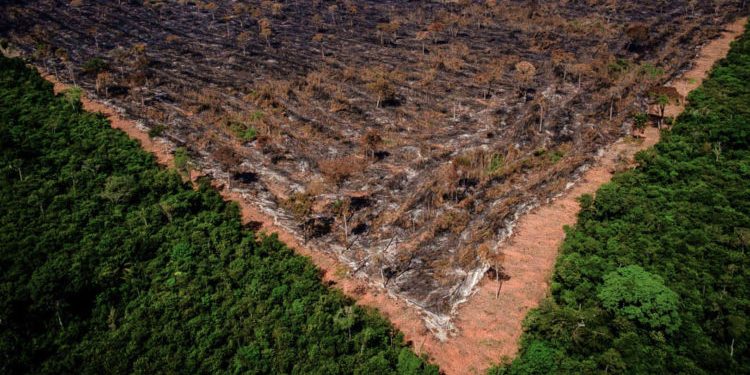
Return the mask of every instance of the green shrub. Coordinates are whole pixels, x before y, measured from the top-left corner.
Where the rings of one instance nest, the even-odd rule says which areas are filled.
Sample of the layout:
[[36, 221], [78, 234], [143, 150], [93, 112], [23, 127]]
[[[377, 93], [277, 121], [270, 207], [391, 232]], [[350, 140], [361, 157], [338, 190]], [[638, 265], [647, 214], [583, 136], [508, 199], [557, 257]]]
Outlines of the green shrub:
[[84, 73], [91, 74], [96, 74], [101, 72], [107, 69], [107, 63], [99, 57], [96, 57], [89, 60], [83, 64], [82, 69]]
[[162, 124], [157, 124], [155, 125], [149, 129], [148, 134], [150, 138], [154, 138], [162, 136], [165, 130], [166, 130], [166, 126]]

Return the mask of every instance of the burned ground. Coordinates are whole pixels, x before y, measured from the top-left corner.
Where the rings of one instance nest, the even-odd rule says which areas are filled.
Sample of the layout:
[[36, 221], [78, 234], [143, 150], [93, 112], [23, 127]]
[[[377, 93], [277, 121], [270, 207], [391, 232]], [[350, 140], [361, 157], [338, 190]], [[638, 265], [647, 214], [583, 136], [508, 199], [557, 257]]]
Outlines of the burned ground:
[[502, 244], [520, 213], [559, 194], [592, 161], [598, 151], [629, 131], [631, 116], [646, 111], [648, 94], [684, 68], [698, 45], [717, 34], [740, 1], [630, 1], [463, 1], [453, 2], [359, 1], [214, 2], [52, 1], [19, 2], [3, 6], [0, 25], [3, 38], [22, 49], [30, 60], [63, 80], [77, 84], [143, 122], [155, 135], [187, 150], [193, 167], [241, 192], [279, 224], [317, 250], [335, 253], [358, 275], [365, 276], [425, 310], [432, 323], [444, 326], [453, 307], [465, 298], [487, 269], [502, 273]]

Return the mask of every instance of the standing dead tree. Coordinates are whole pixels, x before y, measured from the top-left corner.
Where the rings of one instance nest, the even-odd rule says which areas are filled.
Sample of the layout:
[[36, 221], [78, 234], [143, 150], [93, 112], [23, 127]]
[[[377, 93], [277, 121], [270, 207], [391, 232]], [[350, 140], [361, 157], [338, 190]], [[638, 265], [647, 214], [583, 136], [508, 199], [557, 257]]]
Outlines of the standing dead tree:
[[487, 273], [488, 277], [494, 278], [497, 284], [497, 288], [495, 298], [498, 299], [504, 281], [510, 280], [510, 277], [505, 273], [503, 265], [504, 259], [504, 253], [493, 251], [488, 243], [482, 243], [477, 249], [477, 254], [480, 260], [489, 266]]
[[272, 46], [271, 45], [270, 42], [270, 38], [272, 35], [271, 21], [267, 18], [262, 18], [258, 21], [259, 31], [259, 36], [263, 37], [265, 40], [268, 47]]
[[111, 74], [105, 71], [97, 74], [95, 84], [95, 89], [98, 94], [104, 93], [105, 97], [109, 97], [109, 86], [113, 83], [113, 78]]
[[360, 139], [360, 144], [365, 155], [365, 157], [374, 159], [377, 151], [378, 146], [382, 143], [382, 138], [376, 130], [370, 128]]
[[475, 75], [474, 82], [481, 87], [484, 87], [483, 93], [483, 97], [486, 99], [491, 96], [493, 87], [497, 82], [501, 80], [504, 75], [506, 69], [505, 64], [498, 62], [494, 62], [479, 73]]
[[348, 223], [349, 217], [351, 213], [350, 206], [351, 208], [351, 199], [347, 197], [334, 201], [333, 207], [337, 214], [341, 219], [343, 232], [344, 236], [344, 244], [348, 246], [348, 232], [349, 234]]
[[393, 83], [393, 73], [381, 67], [376, 67], [378, 68], [367, 69], [363, 72], [362, 76], [367, 83], [366, 84], [367, 89], [376, 97], [376, 108], [380, 108], [383, 101], [393, 100], [396, 95], [395, 87]]
[[251, 33], [248, 31], [243, 31], [236, 36], [236, 40], [237, 44], [242, 50], [243, 55], [245, 55], [248, 44], [251, 39]]
[[562, 76], [563, 84], [567, 80], [567, 76], [570, 70], [571, 65], [575, 60], [575, 56], [571, 53], [561, 50], [554, 50], [551, 55], [551, 60], [554, 69], [562, 71]]
[[516, 84], [518, 89], [524, 97], [524, 101], [526, 101], [526, 95], [529, 86], [533, 81], [536, 74], [536, 69], [532, 63], [527, 61], [521, 61], [515, 64], [515, 74]]
[[389, 44], [393, 43], [397, 35], [397, 32], [401, 26], [400, 21], [396, 20], [392, 20], [386, 23], [379, 23], [376, 27], [380, 42], [381, 46], [385, 44], [385, 36], [388, 36], [388, 40]]

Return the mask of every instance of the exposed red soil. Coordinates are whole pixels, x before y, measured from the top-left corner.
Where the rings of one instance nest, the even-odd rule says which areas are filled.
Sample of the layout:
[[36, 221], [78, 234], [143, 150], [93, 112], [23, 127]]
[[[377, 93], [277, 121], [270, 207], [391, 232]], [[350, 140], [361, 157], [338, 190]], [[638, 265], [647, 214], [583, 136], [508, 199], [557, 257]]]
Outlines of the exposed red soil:
[[[349, 275], [349, 269], [331, 254], [311, 250], [298, 238], [274, 223], [273, 219], [248, 202], [241, 194], [221, 185], [215, 186], [225, 199], [238, 202], [244, 222], [258, 222], [262, 224], [262, 232], [277, 234], [281, 240], [300, 254], [309, 257], [324, 273], [324, 281], [329, 281], [363, 306], [375, 308], [406, 336], [418, 353], [425, 353], [447, 374], [481, 373], [504, 357], [514, 356], [518, 349], [518, 340], [522, 332], [522, 322], [529, 310], [537, 306], [548, 293], [549, 281], [560, 244], [564, 238], [563, 225], [574, 225], [579, 208], [576, 198], [583, 194], [591, 194], [611, 179], [614, 170], [621, 168], [624, 160], [631, 160], [634, 154], [657, 143], [659, 139], [659, 131], [649, 127], [639, 139], [622, 139], [608, 148], [592, 168], [588, 169], [574, 185], [551, 203], [538, 207], [522, 217], [517, 224], [513, 235], [503, 248], [505, 273], [511, 277], [500, 285], [497, 281], [486, 279], [479, 284], [475, 293], [468, 301], [460, 306], [455, 322], [458, 333], [444, 341], [439, 340], [425, 325], [420, 310], [409, 305], [402, 299], [391, 296], [381, 288]], [[747, 19], [743, 18], [729, 25], [721, 37], [707, 44], [694, 62], [693, 68], [674, 81], [673, 86], [683, 95], [698, 87], [715, 62], [727, 54], [731, 42], [741, 34]], [[113, 127], [124, 131], [132, 138], [138, 140], [143, 148], [155, 155], [159, 163], [173, 167], [173, 155], [168, 145], [151, 139], [144, 128], [134, 121], [122, 117], [118, 111], [108, 105], [82, 97], [82, 104], [87, 111], [104, 113], [109, 119]], [[46, 73], [45, 78], [54, 84], [55, 93], [69, 87]], [[674, 116], [685, 108], [680, 104], [667, 108], [667, 115]], [[191, 180], [199, 177], [201, 173], [192, 173]]]
[[[693, 62], [692, 68], [673, 81], [669, 86], [673, 87], [684, 97], [700, 86], [709, 73], [715, 62], [726, 56], [730, 48], [730, 43], [743, 33], [748, 18], [741, 18], [726, 26], [726, 30], [722, 33], [721, 37], [710, 42], [701, 49], [701, 52]], [[681, 113], [684, 109], [684, 102], [668, 106], [665, 111], [665, 116], [675, 117]]]
[[[81, 101], [85, 110], [91, 112], [104, 114], [110, 122], [112, 127], [124, 131], [129, 137], [138, 141], [141, 145], [143, 149], [153, 154], [159, 163], [173, 168], [173, 156], [172, 152], [167, 144], [158, 142], [149, 137], [147, 130], [138, 126], [137, 122], [125, 118], [114, 108], [98, 101], [91, 100], [85, 96], [82, 96]], [[71, 87], [57, 80], [54, 75], [49, 74], [39, 69], [40, 74], [48, 81], [53, 83], [53, 89], [55, 93], [59, 93]]]
[[[609, 181], [623, 158], [630, 160], [634, 154], [658, 143], [660, 133], [656, 128], [649, 127], [638, 142], [623, 139], [611, 146], [591, 169], [587, 170], [579, 181], [570, 189], [550, 204], [539, 207], [523, 217], [516, 226], [514, 235], [502, 250], [505, 256], [503, 266], [510, 279], [503, 282], [501, 290], [497, 295], [498, 283], [484, 279], [471, 299], [460, 307], [456, 322], [459, 334], [446, 342], [427, 340], [423, 349], [433, 355], [436, 361], [446, 373], [462, 373], [481, 372], [504, 356], [513, 357], [518, 349], [518, 341], [522, 332], [522, 323], [529, 310], [536, 307], [549, 292], [549, 281], [560, 246], [565, 236], [563, 225], [574, 225], [580, 208], [576, 198], [584, 194], [593, 194], [603, 184]], [[703, 47], [692, 68], [674, 81], [673, 86], [684, 96], [700, 85], [715, 63], [728, 53], [731, 42], [742, 34], [748, 18], [742, 18], [729, 25], [721, 37], [712, 41]], [[667, 107], [667, 116], [676, 116], [684, 110], [684, 102]]]

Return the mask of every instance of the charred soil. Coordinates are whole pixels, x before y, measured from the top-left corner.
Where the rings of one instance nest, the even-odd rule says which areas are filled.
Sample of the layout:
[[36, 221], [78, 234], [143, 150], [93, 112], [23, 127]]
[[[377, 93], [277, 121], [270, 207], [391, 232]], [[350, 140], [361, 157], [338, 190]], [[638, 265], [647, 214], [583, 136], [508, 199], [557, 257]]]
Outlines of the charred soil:
[[[211, 177], [226, 196], [241, 201], [246, 218], [280, 232], [283, 240], [311, 257], [348, 292], [367, 304], [377, 305], [422, 348], [437, 356], [442, 345], [415, 317], [421, 316], [441, 340], [455, 333], [451, 318], [488, 272], [496, 279], [507, 279], [506, 291], [522, 280], [515, 271], [514, 253], [504, 247], [522, 213], [563, 193], [572, 182], [587, 176], [586, 168], [597, 160], [597, 153], [630, 131], [633, 115], [649, 111], [648, 92], [686, 71], [699, 45], [720, 34], [723, 25], [735, 15], [741, 2], [610, 2], [524, 1], [490, 2], [316, 1], [184, 2], [39, 1], [0, 5], [0, 32], [39, 67], [62, 82], [83, 86], [94, 100], [119, 109], [117, 115], [141, 121], [130, 133], [166, 161], [177, 146], [186, 148], [193, 169]], [[468, 314], [452, 320], [476, 342], [471, 325], [481, 323]], [[534, 268], [535, 255], [525, 254], [522, 263]], [[493, 282], [486, 279], [478, 289], [481, 296]], [[531, 303], [509, 306], [522, 313]], [[380, 306], [392, 294], [402, 299]], [[513, 350], [492, 350], [487, 353], [512, 354]], [[572, 220], [576, 207], [571, 212], [561, 223]]]

